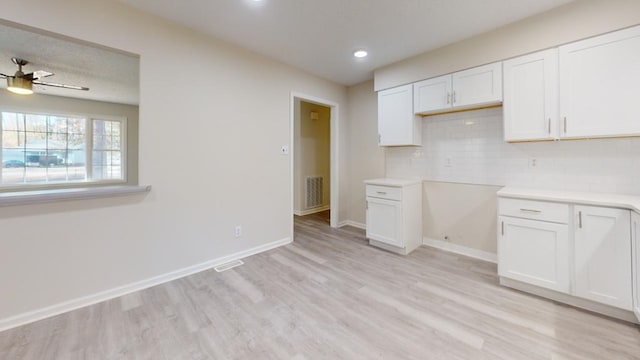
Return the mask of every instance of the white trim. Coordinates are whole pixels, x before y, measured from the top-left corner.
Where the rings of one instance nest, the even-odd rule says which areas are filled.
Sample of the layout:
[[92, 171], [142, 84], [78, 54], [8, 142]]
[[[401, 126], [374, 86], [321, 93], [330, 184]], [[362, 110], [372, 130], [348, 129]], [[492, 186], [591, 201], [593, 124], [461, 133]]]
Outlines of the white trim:
[[330, 210], [330, 206], [329, 205], [325, 205], [325, 206], [309, 209], [306, 210], [294, 211], [294, 214], [297, 216], [304, 216], [321, 212], [328, 210]]
[[572, 306], [591, 311], [625, 321], [631, 322], [636, 324], [640, 324], [640, 320], [636, 319], [634, 313], [630, 311], [599, 303], [567, 294], [544, 288], [503, 277], [499, 278], [500, 285], [525, 292], [538, 296], [571, 305]]
[[423, 245], [424, 245], [440, 249], [446, 251], [482, 260], [494, 263], [497, 263], [497, 254], [464, 246], [447, 242], [441, 240], [431, 239], [423, 236]]
[[[294, 214], [295, 209], [294, 198], [295, 200], [294, 185], [295, 180], [294, 147], [295, 101], [296, 98], [309, 102], [328, 107], [330, 108], [330, 202], [332, 210], [330, 216], [330, 226], [334, 228], [338, 228], [339, 212], [339, 126], [340, 122], [339, 115], [339, 104], [336, 102], [294, 91], [293, 90], [290, 94], [290, 149], [291, 205], [290, 214]], [[292, 239], [294, 230], [293, 217], [291, 217], [290, 226]]]
[[0, 319], [0, 331], [6, 330], [40, 320], [81, 308], [118, 297], [200, 272], [201, 272], [232, 261], [241, 259], [285, 245], [292, 243], [292, 238], [285, 238], [280, 240], [275, 241], [249, 249], [194, 265], [151, 278], [79, 298], [56, 304], [51, 306], [20, 314], [8, 318]]
[[60, 189], [40, 190], [33, 190], [14, 192], [0, 192], [0, 206], [22, 205], [27, 204], [52, 202], [66, 200], [88, 199], [92, 198], [118, 196], [132, 194], [148, 192], [151, 190], [151, 185], [126, 185], [122, 186], [111, 186], [89, 187]]
[[350, 226], [365, 230], [366, 230], [366, 224], [350, 220], [346, 220], [341, 222], [338, 224], [338, 227]]

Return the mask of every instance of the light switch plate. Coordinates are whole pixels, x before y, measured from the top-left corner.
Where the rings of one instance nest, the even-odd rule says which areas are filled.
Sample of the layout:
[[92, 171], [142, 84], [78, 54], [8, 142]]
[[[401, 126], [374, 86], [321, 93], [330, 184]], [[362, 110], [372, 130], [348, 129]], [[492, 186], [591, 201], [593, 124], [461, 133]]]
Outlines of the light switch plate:
[[289, 153], [289, 146], [287, 145], [282, 145], [280, 151], [281, 155], [288, 155]]

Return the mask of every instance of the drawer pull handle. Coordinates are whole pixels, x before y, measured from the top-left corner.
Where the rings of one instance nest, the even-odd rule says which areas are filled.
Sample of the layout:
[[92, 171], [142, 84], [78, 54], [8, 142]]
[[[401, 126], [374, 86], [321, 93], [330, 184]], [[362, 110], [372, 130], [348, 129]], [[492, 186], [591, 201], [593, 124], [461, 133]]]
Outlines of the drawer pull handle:
[[537, 214], [539, 214], [542, 212], [539, 210], [527, 209], [521, 208], [520, 211], [525, 212]]
[[579, 228], [580, 228], [584, 227], [582, 225], [582, 213], [580, 210], [578, 214], [579, 220]]
[[504, 237], [504, 221], [502, 221], [501, 224], [501, 233]]
[[388, 194], [386, 192], [378, 191], [377, 190], [377, 194], [384, 195]]

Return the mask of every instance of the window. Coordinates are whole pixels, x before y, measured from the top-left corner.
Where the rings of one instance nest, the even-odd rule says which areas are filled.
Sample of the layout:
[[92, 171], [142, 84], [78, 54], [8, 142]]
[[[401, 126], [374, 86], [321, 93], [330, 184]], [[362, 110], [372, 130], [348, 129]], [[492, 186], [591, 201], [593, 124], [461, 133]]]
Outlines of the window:
[[7, 186], [54, 184], [96, 182], [122, 182], [126, 181], [125, 170], [126, 119], [107, 119], [87, 117], [10, 112], [2, 112], [0, 126], [2, 133], [2, 142], [0, 185]]

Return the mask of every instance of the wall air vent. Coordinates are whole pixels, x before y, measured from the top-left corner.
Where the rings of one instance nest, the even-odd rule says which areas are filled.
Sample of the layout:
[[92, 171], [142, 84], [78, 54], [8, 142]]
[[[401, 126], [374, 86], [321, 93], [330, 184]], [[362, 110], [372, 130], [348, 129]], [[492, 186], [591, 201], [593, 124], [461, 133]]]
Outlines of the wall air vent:
[[306, 177], [306, 195], [305, 208], [309, 209], [322, 206], [323, 204], [323, 176], [315, 176], [311, 177]]

